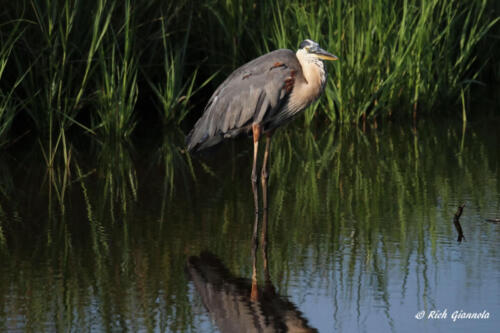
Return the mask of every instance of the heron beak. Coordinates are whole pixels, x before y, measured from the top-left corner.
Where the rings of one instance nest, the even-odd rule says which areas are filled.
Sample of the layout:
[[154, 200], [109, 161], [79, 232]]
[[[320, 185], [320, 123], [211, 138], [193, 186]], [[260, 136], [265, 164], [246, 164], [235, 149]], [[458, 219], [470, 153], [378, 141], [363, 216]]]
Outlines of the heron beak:
[[333, 61], [334, 60], [338, 60], [338, 57], [318, 47], [313, 50], [311, 50], [311, 53], [313, 53], [319, 58], [323, 60], [329, 60]]

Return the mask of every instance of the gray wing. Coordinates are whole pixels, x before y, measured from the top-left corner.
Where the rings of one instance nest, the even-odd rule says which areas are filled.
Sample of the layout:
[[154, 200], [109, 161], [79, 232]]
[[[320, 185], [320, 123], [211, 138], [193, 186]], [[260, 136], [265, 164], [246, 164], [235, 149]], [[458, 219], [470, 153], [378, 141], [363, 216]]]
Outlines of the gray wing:
[[217, 144], [225, 138], [234, 137], [250, 130], [252, 123], [260, 123], [271, 118], [280, 110], [292, 90], [296, 73], [302, 69], [295, 55], [292, 50], [280, 49], [272, 52], [255, 59], [234, 71], [216, 90], [210, 99], [202, 115], [186, 138], [188, 150], [199, 150]]

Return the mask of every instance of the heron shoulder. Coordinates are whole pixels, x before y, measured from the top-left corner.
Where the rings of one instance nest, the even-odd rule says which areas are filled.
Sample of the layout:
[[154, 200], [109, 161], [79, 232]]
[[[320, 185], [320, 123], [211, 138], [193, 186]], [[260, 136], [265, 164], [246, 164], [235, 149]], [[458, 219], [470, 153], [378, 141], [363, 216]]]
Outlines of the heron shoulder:
[[262, 73], [265, 73], [278, 64], [282, 64], [292, 69], [296, 70], [300, 69], [300, 65], [297, 58], [295, 53], [291, 50], [287, 49], [278, 49], [258, 57], [236, 69], [225, 81], [229, 81], [237, 77], [241, 77], [245, 78], [250, 75], [254, 75]]

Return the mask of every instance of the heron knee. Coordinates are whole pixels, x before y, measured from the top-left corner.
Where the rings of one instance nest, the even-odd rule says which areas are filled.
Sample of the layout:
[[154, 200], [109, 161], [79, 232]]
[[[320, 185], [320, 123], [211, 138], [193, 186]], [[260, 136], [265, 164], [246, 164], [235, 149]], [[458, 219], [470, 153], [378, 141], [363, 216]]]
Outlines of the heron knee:
[[261, 172], [261, 179], [263, 182], [266, 181], [266, 183], [269, 177], [269, 173], [267, 169], [263, 168]]
[[256, 184], [258, 181], [258, 177], [256, 172], [252, 172], [251, 176], [251, 180], [252, 184]]

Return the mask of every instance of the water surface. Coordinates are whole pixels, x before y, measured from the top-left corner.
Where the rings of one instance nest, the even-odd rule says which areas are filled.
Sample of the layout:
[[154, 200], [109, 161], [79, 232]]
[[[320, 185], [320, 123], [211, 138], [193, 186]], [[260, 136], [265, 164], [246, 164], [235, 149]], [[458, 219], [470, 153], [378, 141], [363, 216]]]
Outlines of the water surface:
[[[251, 144], [248, 140], [232, 141], [217, 150], [190, 160], [178, 149], [182, 136], [173, 132], [161, 145], [144, 147], [102, 146], [83, 152], [75, 148], [69, 168], [61, 164], [47, 170], [40, 157], [38, 145], [28, 152], [2, 153], [0, 165], [0, 331], [108, 331], [215, 332], [244, 327], [249, 331], [298, 329], [323, 332], [446, 332], [495, 331], [500, 324], [500, 224], [488, 220], [500, 219], [500, 122], [487, 120], [469, 124], [464, 132], [460, 123], [423, 122], [416, 128], [387, 124], [363, 133], [356, 129], [341, 130], [333, 128], [305, 130], [298, 124], [278, 133], [273, 141], [268, 196], [267, 247], [253, 248], [254, 207], [250, 182]], [[489, 319], [451, 319], [454, 311], [489, 313]], [[459, 242], [453, 216], [461, 204], [466, 204], [459, 220], [465, 239]], [[447, 314], [443, 319], [429, 319], [432, 310], [435, 316]], [[260, 216], [258, 233], [260, 238], [264, 215]], [[424, 319], [415, 319], [421, 311], [425, 311]], [[254, 258], [256, 275], [252, 278]]]

